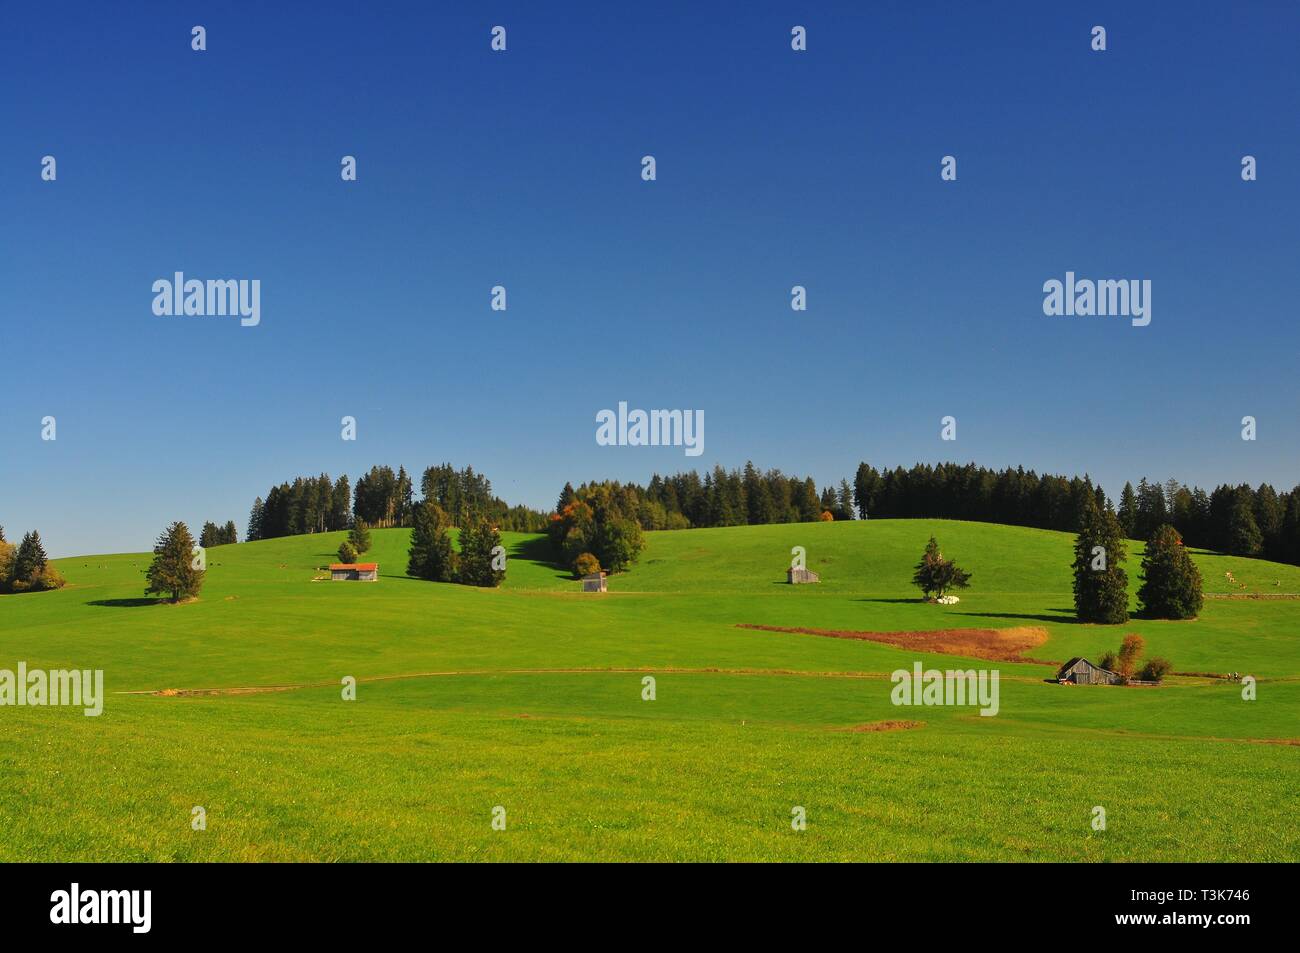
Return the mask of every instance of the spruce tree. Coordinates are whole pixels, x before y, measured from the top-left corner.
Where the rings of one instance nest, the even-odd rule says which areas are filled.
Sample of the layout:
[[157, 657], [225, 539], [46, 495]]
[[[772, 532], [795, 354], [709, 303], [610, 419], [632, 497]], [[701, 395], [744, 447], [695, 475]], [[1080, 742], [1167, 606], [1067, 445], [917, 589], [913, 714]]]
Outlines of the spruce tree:
[[350, 531], [348, 538], [359, 555], [368, 551], [372, 545], [369, 525], [359, 517]]
[[170, 601], [176, 602], [182, 599], [197, 596], [202, 587], [205, 571], [194, 566], [194, 540], [185, 523], [177, 521], [168, 526], [160, 536], [153, 551], [155, 556], [146, 573], [148, 584], [144, 594], [170, 595]]
[[17, 550], [12, 571], [12, 580], [17, 583], [29, 584], [36, 580], [46, 570], [47, 556], [40, 539], [39, 532], [32, 531], [25, 534]]
[[1228, 514], [1227, 529], [1227, 549], [1230, 554], [1244, 556], [1257, 556], [1263, 548], [1263, 537], [1255, 518], [1253, 503], [1253, 495], [1249, 487], [1240, 487], [1235, 491]]
[[1117, 516], [1108, 509], [1100, 510], [1090, 498], [1082, 507], [1079, 532], [1075, 542], [1074, 577], [1073, 585], [1076, 613], [1080, 621], [1101, 624], [1118, 624], [1128, 620], [1127, 574], [1121, 565], [1126, 556], [1122, 529]]
[[970, 574], [956, 566], [954, 562], [943, 557], [935, 537], [931, 536], [913, 577], [913, 584], [920, 588], [927, 599], [933, 594], [941, 599], [950, 588], [966, 588], [969, 584]]
[[1122, 491], [1117, 516], [1124, 538], [1131, 539], [1136, 538], [1137, 512], [1137, 505], [1136, 496], [1131, 482], [1126, 482]]
[[226, 523], [222, 533], [222, 540], [223, 544], [233, 544], [237, 543], [237, 529], [235, 524], [232, 519]]
[[501, 545], [498, 531], [481, 514], [475, 513], [468, 516], [460, 530], [459, 581], [464, 584], [481, 587], [497, 587], [505, 576], [505, 571], [493, 567], [496, 556], [492, 549]]
[[1157, 528], [1148, 542], [1142, 563], [1142, 583], [1138, 591], [1138, 598], [1145, 613], [1152, 618], [1181, 619], [1195, 618], [1202, 606], [1202, 582], [1200, 574], [1176, 530], [1166, 524]]
[[446, 513], [434, 502], [426, 500], [414, 508], [407, 574], [414, 577], [439, 582], [451, 582], [456, 578], [457, 562], [449, 534], [450, 521]]
[[246, 541], [252, 542], [261, 539], [263, 510], [264, 506], [262, 498], [260, 496], [256, 498], [251, 510], [248, 522], [246, 534]]

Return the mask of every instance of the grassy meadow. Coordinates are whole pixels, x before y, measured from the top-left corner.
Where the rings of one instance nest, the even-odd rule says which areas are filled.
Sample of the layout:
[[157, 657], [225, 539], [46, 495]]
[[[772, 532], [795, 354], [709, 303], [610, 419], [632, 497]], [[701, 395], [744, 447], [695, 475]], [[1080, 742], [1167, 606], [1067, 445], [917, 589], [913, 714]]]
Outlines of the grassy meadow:
[[[1073, 621], [1070, 571], [1072, 534], [956, 521], [875, 520], [653, 532], [634, 571], [610, 578], [608, 594], [588, 594], [548, 557], [540, 537], [505, 533], [510, 558], [504, 587], [486, 591], [405, 578], [409, 530], [375, 530], [367, 559], [382, 567], [378, 584], [314, 582], [339, 548], [341, 532], [211, 548], [201, 599], [172, 607], [143, 598], [145, 553], [56, 560], [69, 585], [60, 591], [0, 597], [0, 667], [104, 669], [107, 700], [99, 718], [62, 708], [0, 707], [0, 860], [1054, 860], [1300, 860], [1300, 600], [1208, 599], [1199, 620], [1092, 626]], [[1014, 663], [929, 654], [877, 642], [740, 628], [739, 624], [872, 632], [1041, 627], [1048, 638]], [[889, 673], [919, 660], [928, 667], [997, 669], [1001, 674], [999, 715], [981, 718], [974, 708], [893, 706]], [[1132, 631], [1179, 673], [1160, 688], [1064, 687], [1049, 683], [1053, 662], [1114, 648]], [[1207, 593], [1300, 593], [1300, 567], [1196, 552]], [[929, 534], [974, 578], [956, 606], [923, 604], [908, 581]], [[793, 546], [804, 546], [820, 585], [786, 586], [784, 572]], [[1258, 700], [1242, 701], [1240, 685], [1208, 675], [1234, 671], [1258, 677]], [[1141, 546], [1131, 542], [1127, 570], [1135, 593]], [[356, 701], [341, 699], [342, 677], [358, 679]], [[191, 830], [193, 806], [205, 807], [207, 830]], [[1107, 830], [1091, 829], [1093, 806], [1106, 808]], [[793, 807], [807, 810], [807, 830], [791, 830]], [[656, 699], [642, 700], [643, 676], [656, 678]], [[506, 808], [506, 830], [491, 828], [493, 807]], [[904, 719], [911, 728], [869, 730]]]

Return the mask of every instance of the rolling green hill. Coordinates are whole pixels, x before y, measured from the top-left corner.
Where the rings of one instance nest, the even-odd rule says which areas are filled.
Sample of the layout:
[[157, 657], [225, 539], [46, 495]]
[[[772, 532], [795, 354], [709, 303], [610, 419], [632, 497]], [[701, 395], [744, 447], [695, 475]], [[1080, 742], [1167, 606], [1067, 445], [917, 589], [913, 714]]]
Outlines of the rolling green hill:
[[[0, 668], [103, 668], [109, 696], [100, 718], [65, 709], [0, 707], [0, 859], [68, 859], [1300, 859], [1300, 836], [1290, 822], [1300, 784], [1300, 600], [1209, 599], [1195, 622], [1135, 621], [1115, 628], [1075, 624], [1071, 614], [1069, 534], [954, 521], [878, 520], [652, 533], [634, 571], [610, 579], [610, 593], [589, 595], [548, 557], [541, 537], [507, 534], [508, 578], [499, 591], [433, 584], [403, 577], [408, 530], [373, 531], [379, 584], [312, 581], [334, 557], [343, 533], [211, 548], [202, 599], [173, 607], [142, 599], [147, 554], [57, 560], [70, 585], [61, 591], [0, 597]], [[1219, 679], [1179, 676], [1160, 688], [1067, 688], [1048, 683], [1052, 662], [1113, 648], [1132, 631], [1183, 673], [1243, 672], [1260, 678], [1257, 701], [1242, 701], [1239, 685]], [[737, 625], [857, 631], [1042, 628], [1047, 640], [1025, 654], [1045, 662], [978, 661], [859, 640], [743, 628]], [[893, 706], [888, 673], [921, 660], [926, 666], [998, 669], [1001, 679], [1000, 714], [985, 719], [970, 708]], [[1300, 593], [1300, 568], [1196, 552], [1208, 592]], [[930, 533], [974, 578], [955, 606], [920, 604], [908, 579]], [[803, 546], [821, 585], [784, 585], [792, 546]], [[1130, 592], [1136, 592], [1141, 544], [1130, 543]], [[905, 719], [924, 723], [904, 730], [854, 730]], [[359, 679], [357, 701], [340, 699], [342, 677]], [[208, 830], [190, 830], [192, 806], [207, 809]], [[808, 809], [808, 830], [790, 829], [795, 804]], [[1108, 830], [1091, 830], [1091, 810], [1106, 806]], [[491, 809], [507, 808], [507, 831], [491, 829]], [[657, 679], [655, 701], [641, 700], [644, 675]]]

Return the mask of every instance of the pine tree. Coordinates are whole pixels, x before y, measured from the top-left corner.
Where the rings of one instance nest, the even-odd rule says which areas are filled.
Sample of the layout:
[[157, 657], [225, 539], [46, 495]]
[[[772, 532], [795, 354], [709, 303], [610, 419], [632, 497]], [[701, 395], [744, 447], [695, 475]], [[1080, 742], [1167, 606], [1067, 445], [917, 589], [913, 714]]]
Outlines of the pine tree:
[[1116, 515], [1109, 510], [1102, 511], [1090, 500], [1082, 506], [1079, 532], [1075, 542], [1074, 579], [1073, 585], [1076, 613], [1080, 621], [1101, 624], [1118, 624], [1128, 620], [1127, 574], [1121, 565], [1126, 556], [1122, 530]]
[[232, 519], [226, 523], [222, 533], [222, 540], [223, 544], [233, 544], [237, 543], [237, 529], [235, 524]]
[[154, 558], [146, 573], [148, 584], [145, 594], [170, 595], [170, 600], [175, 603], [181, 599], [197, 596], [202, 587], [205, 571], [195, 566], [194, 540], [185, 523], [177, 521], [168, 526], [159, 538], [154, 550]]
[[457, 571], [457, 562], [449, 534], [450, 521], [446, 513], [434, 502], [426, 500], [414, 508], [413, 524], [407, 574], [414, 577], [439, 582], [451, 582], [455, 580]]
[[218, 527], [212, 522], [207, 520], [202, 528], [199, 540], [199, 544], [202, 548], [206, 549], [220, 544]]
[[1157, 528], [1147, 544], [1142, 563], [1142, 583], [1138, 591], [1138, 598], [1146, 614], [1153, 618], [1184, 619], [1195, 618], [1202, 606], [1202, 582], [1200, 574], [1176, 530], [1167, 524]]

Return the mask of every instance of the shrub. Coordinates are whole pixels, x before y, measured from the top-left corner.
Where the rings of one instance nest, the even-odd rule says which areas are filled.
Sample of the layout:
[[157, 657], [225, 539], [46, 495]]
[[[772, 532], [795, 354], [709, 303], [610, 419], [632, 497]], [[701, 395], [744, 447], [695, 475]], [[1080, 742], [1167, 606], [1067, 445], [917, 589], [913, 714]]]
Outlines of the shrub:
[[581, 577], [601, 571], [600, 563], [596, 556], [589, 552], [584, 552], [576, 558], [574, 571], [576, 576]]
[[338, 551], [338, 555], [340, 563], [347, 564], [352, 564], [356, 562], [358, 557], [358, 552], [350, 541], [344, 540], [341, 544]]
[[1143, 668], [1139, 676], [1141, 680], [1147, 681], [1160, 682], [1173, 666], [1170, 661], [1162, 657], [1151, 657]]
[[1117, 671], [1118, 657], [1114, 651], [1106, 650], [1101, 656], [1098, 662], [1098, 666], [1109, 671]]
[[1140, 635], [1130, 634], [1125, 637], [1118, 654], [1118, 668], [1114, 670], [1127, 677], [1132, 675], [1144, 651], [1144, 641]]
[[821, 521], [834, 521], [835, 517], [829, 510], [826, 510], [821, 513], [820, 518]]
[[48, 591], [62, 588], [66, 583], [64, 577], [52, 566], [47, 564], [30, 582], [30, 591]]

